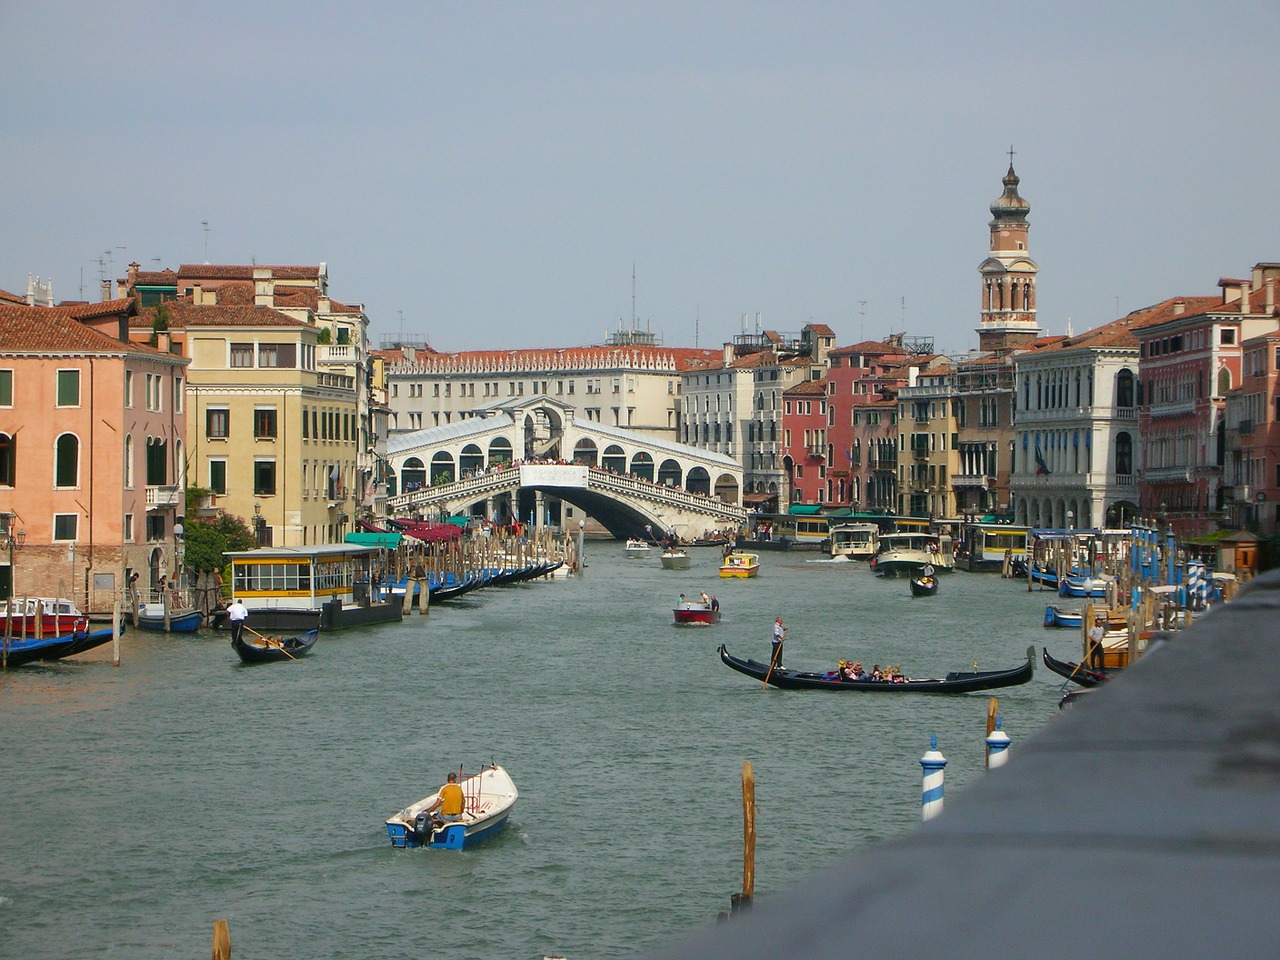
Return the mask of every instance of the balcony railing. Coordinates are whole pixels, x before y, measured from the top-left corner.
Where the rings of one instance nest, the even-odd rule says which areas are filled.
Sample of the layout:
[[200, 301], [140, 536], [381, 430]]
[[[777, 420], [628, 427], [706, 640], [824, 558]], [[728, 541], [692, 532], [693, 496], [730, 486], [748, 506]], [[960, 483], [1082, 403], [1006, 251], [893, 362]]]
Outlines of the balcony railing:
[[180, 488], [176, 485], [148, 485], [146, 489], [146, 504], [149, 509], [155, 508], [159, 509], [174, 508], [180, 503], [182, 495]]
[[1192, 474], [1191, 468], [1182, 466], [1147, 468], [1143, 474], [1143, 479], [1149, 483], [1178, 482], [1190, 482]]
[[952, 483], [953, 487], [974, 487], [985, 489], [989, 486], [990, 480], [986, 475], [957, 474], [952, 477]]

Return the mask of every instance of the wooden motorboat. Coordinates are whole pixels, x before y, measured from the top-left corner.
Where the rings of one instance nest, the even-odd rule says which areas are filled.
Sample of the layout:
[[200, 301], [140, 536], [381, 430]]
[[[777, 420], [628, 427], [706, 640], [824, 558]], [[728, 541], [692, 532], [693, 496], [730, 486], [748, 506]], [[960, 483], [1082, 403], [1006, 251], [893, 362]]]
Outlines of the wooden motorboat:
[[[204, 614], [199, 610], [187, 607], [169, 609], [169, 632], [194, 632], [199, 630], [204, 622]], [[135, 618], [136, 624], [141, 630], [165, 632], [165, 609], [163, 604], [147, 603], [142, 606]]]
[[650, 546], [646, 541], [634, 538], [627, 540], [624, 550], [625, 557], [629, 559], [640, 559], [647, 558], [650, 554]]
[[16, 637], [49, 638], [66, 636], [82, 629], [87, 623], [85, 616], [70, 599], [50, 597], [16, 597], [11, 611], [8, 599], [0, 599], [0, 633]]
[[1052, 671], [1083, 687], [1096, 687], [1111, 679], [1110, 673], [1102, 671], [1096, 671], [1081, 664], [1057, 660], [1048, 654], [1047, 648], [1043, 648], [1043, 661], [1046, 667]]
[[440, 795], [438, 790], [401, 810], [386, 820], [387, 832], [394, 847], [429, 847], [458, 850], [468, 847], [498, 832], [505, 826], [518, 798], [518, 791], [506, 771], [497, 764], [481, 768], [479, 773], [463, 777], [458, 780], [464, 794], [464, 810], [461, 821], [443, 822], [425, 812]]
[[[89, 632], [86, 621], [86, 628], [62, 635], [39, 638], [0, 638], [0, 667], [11, 668], [34, 662], [60, 660], [89, 650], [111, 641], [113, 637], [111, 628]], [[122, 623], [121, 634], [125, 630]]]
[[1083, 616], [1083, 611], [1068, 611], [1051, 604], [1046, 607], [1044, 622], [1044, 628], [1064, 628], [1082, 630]]
[[1058, 595], [1065, 597], [1090, 598], [1105, 598], [1107, 594], [1107, 586], [1109, 581], [1097, 578], [1073, 576], [1060, 577]]
[[673, 611], [675, 624], [680, 625], [709, 625], [720, 622], [720, 609], [710, 603], [692, 602], [686, 602], [678, 605]]
[[909, 693], [964, 693], [1025, 684], [1033, 678], [1035, 661], [1034, 648], [1028, 647], [1026, 662], [1013, 668], [989, 671], [954, 671], [940, 678], [911, 678], [901, 681], [842, 679], [837, 671], [811, 672], [777, 668], [771, 669], [768, 663], [733, 657], [722, 644], [719, 649], [720, 660], [732, 669], [781, 689], [804, 689], [840, 692]]
[[936, 572], [950, 572], [954, 566], [954, 560], [951, 537], [919, 532], [898, 532], [880, 535], [878, 551], [872, 561], [874, 572], [882, 576], [896, 576], [903, 573], [913, 576], [918, 576], [925, 566], [933, 566]]
[[244, 630], [238, 638], [233, 635], [231, 644], [243, 662], [252, 664], [296, 660], [310, 653], [318, 638], [318, 630], [314, 629], [303, 634], [286, 638], [266, 637]]
[[747, 578], [757, 576], [759, 569], [759, 558], [758, 554], [734, 551], [725, 556], [719, 569], [719, 576], [727, 578]]
[[672, 547], [664, 551], [660, 557], [663, 569], [678, 570], [686, 570], [690, 568], [690, 558], [687, 552], [677, 547]]

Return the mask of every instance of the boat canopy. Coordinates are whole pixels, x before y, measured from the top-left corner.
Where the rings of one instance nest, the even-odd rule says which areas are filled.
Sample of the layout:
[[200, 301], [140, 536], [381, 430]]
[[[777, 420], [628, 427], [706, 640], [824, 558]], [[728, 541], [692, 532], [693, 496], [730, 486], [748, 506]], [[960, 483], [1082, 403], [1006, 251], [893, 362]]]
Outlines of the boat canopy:
[[391, 550], [397, 549], [402, 539], [401, 533], [353, 532], [345, 534], [345, 542], [358, 545], [379, 547]]

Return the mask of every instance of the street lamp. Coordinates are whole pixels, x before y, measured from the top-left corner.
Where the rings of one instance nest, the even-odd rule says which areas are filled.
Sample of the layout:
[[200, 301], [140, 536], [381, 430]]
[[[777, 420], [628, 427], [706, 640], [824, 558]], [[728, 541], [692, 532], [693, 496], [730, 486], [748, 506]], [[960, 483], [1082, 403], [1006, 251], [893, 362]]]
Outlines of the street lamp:
[[14, 574], [14, 556], [16, 551], [20, 550], [25, 543], [26, 535], [25, 530], [16, 530], [17, 520], [15, 513], [0, 514], [3, 519], [3, 527], [0, 531], [0, 543], [7, 549], [8, 557], [8, 584], [7, 597], [11, 605], [15, 595], [14, 590], [15, 579]]
[[257, 545], [260, 547], [264, 545], [265, 519], [262, 515], [262, 506], [260, 502], [255, 502], [254, 507], [254, 515], [253, 520]]
[[1066, 513], [1066, 520], [1068, 532], [1072, 531], [1075, 515], [1073, 511], [1069, 510]]

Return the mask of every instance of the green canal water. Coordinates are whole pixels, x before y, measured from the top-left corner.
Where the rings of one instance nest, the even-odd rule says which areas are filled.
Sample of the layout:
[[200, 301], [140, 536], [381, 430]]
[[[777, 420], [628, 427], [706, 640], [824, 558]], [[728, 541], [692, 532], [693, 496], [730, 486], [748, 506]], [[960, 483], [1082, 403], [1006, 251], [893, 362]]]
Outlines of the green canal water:
[[[937, 676], [949, 669], [1013, 667], [1031, 644], [1074, 658], [1080, 645], [1074, 632], [1042, 629], [1043, 607], [1055, 597], [991, 575], [951, 574], [933, 598], [911, 599], [906, 580], [879, 580], [861, 564], [823, 562], [816, 553], [764, 553], [758, 579], [720, 580], [717, 550], [694, 550], [690, 571], [663, 571], [657, 559], [625, 560], [620, 543], [588, 542], [585, 576], [486, 590], [397, 624], [321, 637], [311, 657], [295, 663], [243, 667], [223, 635], [126, 634], [118, 669], [105, 658], [22, 668], [0, 676], [0, 721], [6, 742], [0, 820], [0, 957], [154, 960], [208, 956], [215, 919], [228, 919], [236, 958], [522, 960], [552, 954], [582, 960], [639, 957], [716, 918], [742, 883], [742, 762], [754, 765], [757, 803], [756, 896], [761, 901], [823, 866], [911, 830], [920, 821], [920, 758], [937, 732], [950, 799], [981, 775], [988, 694], [936, 697], [768, 691], [719, 663], [717, 646], [766, 660], [770, 625], [778, 614], [788, 623], [787, 665], [826, 670], [842, 657], [902, 665], [907, 675]], [[382, 823], [389, 814], [434, 789], [448, 770], [503, 763], [522, 792], [507, 832], [464, 852], [391, 849]], [[996, 692], [1015, 764], [1019, 743], [1056, 716], [1061, 680], [1039, 667], [1033, 683]], [[724, 621], [713, 627], [675, 628], [671, 612], [679, 594], [718, 593]]]

